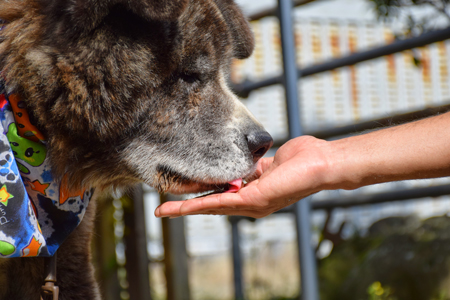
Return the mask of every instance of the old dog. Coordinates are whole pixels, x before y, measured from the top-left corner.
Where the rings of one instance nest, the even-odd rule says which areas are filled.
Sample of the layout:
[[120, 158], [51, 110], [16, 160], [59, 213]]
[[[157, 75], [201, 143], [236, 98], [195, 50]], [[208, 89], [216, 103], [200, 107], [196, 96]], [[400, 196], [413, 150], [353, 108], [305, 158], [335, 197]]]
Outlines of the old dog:
[[[122, 189], [144, 181], [162, 192], [183, 193], [232, 190], [254, 172], [256, 162], [273, 143], [270, 136], [230, 91], [227, 85], [228, 71], [232, 57], [242, 59], [251, 55], [254, 45], [252, 33], [242, 13], [232, 0], [0, 0], [0, 69], [6, 97], [18, 97], [28, 113], [30, 121], [43, 136], [41, 143], [45, 146], [52, 182], [65, 184], [64, 191], [102, 191], [111, 188]], [[95, 212], [95, 201], [91, 201], [82, 221], [58, 249], [58, 281], [61, 299], [100, 299], [90, 260], [89, 248]], [[43, 257], [0, 259], [0, 299], [38, 299], [43, 281]], [[26, 163], [21, 163], [22, 170], [27, 170]]]

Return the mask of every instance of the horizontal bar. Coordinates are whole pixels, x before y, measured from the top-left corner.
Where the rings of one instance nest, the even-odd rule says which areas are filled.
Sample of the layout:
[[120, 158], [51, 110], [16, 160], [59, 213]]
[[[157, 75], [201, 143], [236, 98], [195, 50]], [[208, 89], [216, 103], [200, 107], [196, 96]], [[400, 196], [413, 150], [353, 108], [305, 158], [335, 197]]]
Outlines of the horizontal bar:
[[283, 78], [280, 74], [280, 76], [276, 76], [265, 79], [258, 81], [253, 81], [246, 79], [240, 83], [237, 84], [231, 83], [230, 86], [234, 93], [238, 95], [239, 97], [244, 98], [248, 98], [250, 92], [254, 90], [282, 83], [283, 82]]
[[392, 54], [415, 48], [422, 47], [426, 45], [445, 40], [450, 38], [450, 27], [444, 29], [427, 32], [419, 36], [402, 40], [398, 40], [390, 44], [380, 47], [357, 53], [352, 54], [346, 57], [331, 60], [322, 64], [305, 68], [299, 72], [304, 76], [308, 76], [342, 67], [354, 65], [354, 64]]
[[[271, 8], [264, 10], [260, 11], [260, 12], [249, 15], [248, 18], [249, 21], [254, 21], [270, 16], [276, 16], [278, 11], [277, 7], [273, 7], [275, 8]], [[307, 4], [311, 2], [313, 2], [316, 0], [293, 0], [293, 6], [295, 7]]]
[[438, 197], [448, 195], [450, 194], [450, 185], [438, 185], [440, 186], [425, 187], [409, 189], [405, 189], [371, 194], [363, 194], [347, 197], [343, 196], [336, 199], [312, 201], [312, 208], [315, 210], [323, 209], [328, 210], [338, 208], [346, 208], [365, 205], [370, 205], [396, 201], [401, 201], [417, 199], [428, 197]]
[[[450, 104], [439, 106], [429, 107], [422, 110], [400, 114], [388, 117], [356, 123], [349, 125], [342, 126], [310, 131], [305, 131], [305, 135], [310, 135], [318, 138], [325, 139], [341, 136], [358, 134], [367, 131], [390, 126], [397, 125], [429, 117], [450, 111]], [[277, 148], [287, 142], [287, 140], [275, 140], [273, 147]]]
[[450, 104], [439, 106], [433, 107], [429, 107], [422, 110], [400, 114], [388, 117], [353, 124], [344, 126], [337, 127], [314, 131], [306, 132], [307, 135], [311, 135], [318, 138], [325, 139], [334, 137], [359, 133], [369, 130], [373, 130], [379, 128], [402, 124], [429, 117], [450, 111]]
[[[338, 58], [319, 64], [297, 70], [299, 78], [313, 75], [324, 72], [333, 70], [341, 67], [354, 65], [361, 62], [404, 51], [423, 46], [448, 39], [450, 38], [450, 27], [444, 29], [427, 32], [419, 36], [402, 40], [398, 40], [390, 44], [364, 51], [351, 54], [349, 56]], [[282, 83], [282, 76], [275, 76], [257, 82], [246, 80], [241, 83], [231, 85], [236, 94], [244, 98], [248, 97], [249, 93], [253, 90], [273, 85]]]

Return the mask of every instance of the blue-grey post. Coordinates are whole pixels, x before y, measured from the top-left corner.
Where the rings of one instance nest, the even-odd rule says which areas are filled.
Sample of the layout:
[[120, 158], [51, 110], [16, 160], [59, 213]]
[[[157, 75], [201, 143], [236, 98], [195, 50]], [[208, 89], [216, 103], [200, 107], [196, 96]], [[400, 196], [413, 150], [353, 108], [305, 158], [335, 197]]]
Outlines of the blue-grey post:
[[242, 259], [240, 245], [240, 240], [239, 229], [238, 227], [240, 219], [236, 217], [230, 216], [229, 220], [231, 224], [232, 234], [232, 244], [233, 266], [234, 283], [235, 293], [235, 300], [244, 300], [244, 287], [242, 273]]
[[[295, 44], [293, 26], [292, 11], [292, 0], [278, 0], [279, 16], [281, 34], [284, 74], [284, 82], [289, 124], [290, 138], [295, 138], [302, 135], [300, 116], [298, 90], [298, 85], [299, 74], [297, 73]], [[316, 258], [312, 245], [311, 237], [310, 216], [311, 209], [310, 198], [308, 197], [295, 204], [295, 209], [297, 230], [299, 246], [299, 256], [301, 279], [301, 298], [304, 300], [319, 300]]]

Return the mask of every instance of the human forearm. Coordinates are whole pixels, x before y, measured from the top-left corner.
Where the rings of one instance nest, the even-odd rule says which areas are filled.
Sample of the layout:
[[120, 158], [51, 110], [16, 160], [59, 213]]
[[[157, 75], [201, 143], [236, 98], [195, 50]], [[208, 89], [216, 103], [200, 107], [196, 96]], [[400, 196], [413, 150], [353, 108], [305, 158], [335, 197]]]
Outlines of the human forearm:
[[441, 115], [398, 126], [392, 127], [361, 135], [330, 142], [328, 153], [328, 188], [337, 188], [352, 189], [367, 185], [383, 182], [411, 179], [431, 178], [450, 175], [450, 112]]

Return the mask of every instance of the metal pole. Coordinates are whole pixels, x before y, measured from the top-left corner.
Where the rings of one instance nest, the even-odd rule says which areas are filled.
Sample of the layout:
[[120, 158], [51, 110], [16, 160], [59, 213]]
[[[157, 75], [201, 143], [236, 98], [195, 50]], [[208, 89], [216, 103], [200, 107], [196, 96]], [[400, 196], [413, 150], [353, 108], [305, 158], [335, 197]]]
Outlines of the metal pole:
[[[395, 115], [361, 122], [342, 126], [330, 127], [309, 131], [305, 131], [304, 134], [313, 136], [322, 139], [329, 139], [347, 135], [353, 135], [363, 133], [363, 132], [400, 124], [406, 123], [448, 112], [450, 111], [450, 104], [446, 104], [440, 106], [428, 107], [424, 109]], [[279, 139], [274, 141], [273, 147], [277, 148], [284, 144], [288, 140]]]
[[434, 186], [414, 188], [397, 189], [385, 192], [367, 194], [355, 195], [343, 198], [330, 199], [326, 200], [315, 201], [311, 208], [315, 210], [324, 209], [328, 210], [336, 208], [347, 208], [351, 207], [375, 204], [398, 201], [405, 201], [417, 199], [421, 199], [427, 197], [438, 197], [450, 195], [450, 185], [441, 185], [439, 186]]
[[145, 224], [144, 203], [142, 185], [138, 185], [128, 197], [129, 199], [128, 205], [124, 205], [124, 220], [127, 230], [124, 236], [126, 244], [126, 248], [125, 252], [126, 256], [126, 263], [127, 277], [129, 285], [128, 289], [131, 300], [138, 300], [151, 299], [149, 272], [149, 260], [147, 252], [147, 235], [145, 229]]
[[[189, 276], [188, 267], [188, 256], [186, 248], [186, 240], [184, 226], [184, 217], [174, 219], [164, 218], [162, 220], [164, 251], [164, 258], [166, 279], [167, 291], [167, 300], [189, 300], [190, 298]], [[182, 199], [178, 196], [168, 194], [166, 195], [160, 195], [161, 202], [168, 201], [176, 201]]]
[[[298, 75], [296, 65], [296, 54], [294, 38], [292, 14], [292, 0], [278, 0], [279, 16], [281, 35], [283, 57], [284, 75], [284, 82], [287, 106], [290, 138], [295, 138], [302, 135], [298, 97]], [[298, 202], [295, 206], [295, 210], [299, 248], [299, 257], [301, 277], [301, 295], [303, 300], [319, 300], [318, 288], [316, 258], [311, 242], [310, 214], [311, 210], [310, 198], [306, 198]]]
[[229, 222], [231, 223], [232, 235], [232, 245], [233, 267], [233, 272], [235, 295], [235, 300], [244, 300], [244, 290], [242, 272], [242, 260], [240, 248], [240, 238], [239, 234], [238, 225], [240, 218], [232, 216], [229, 216]]

